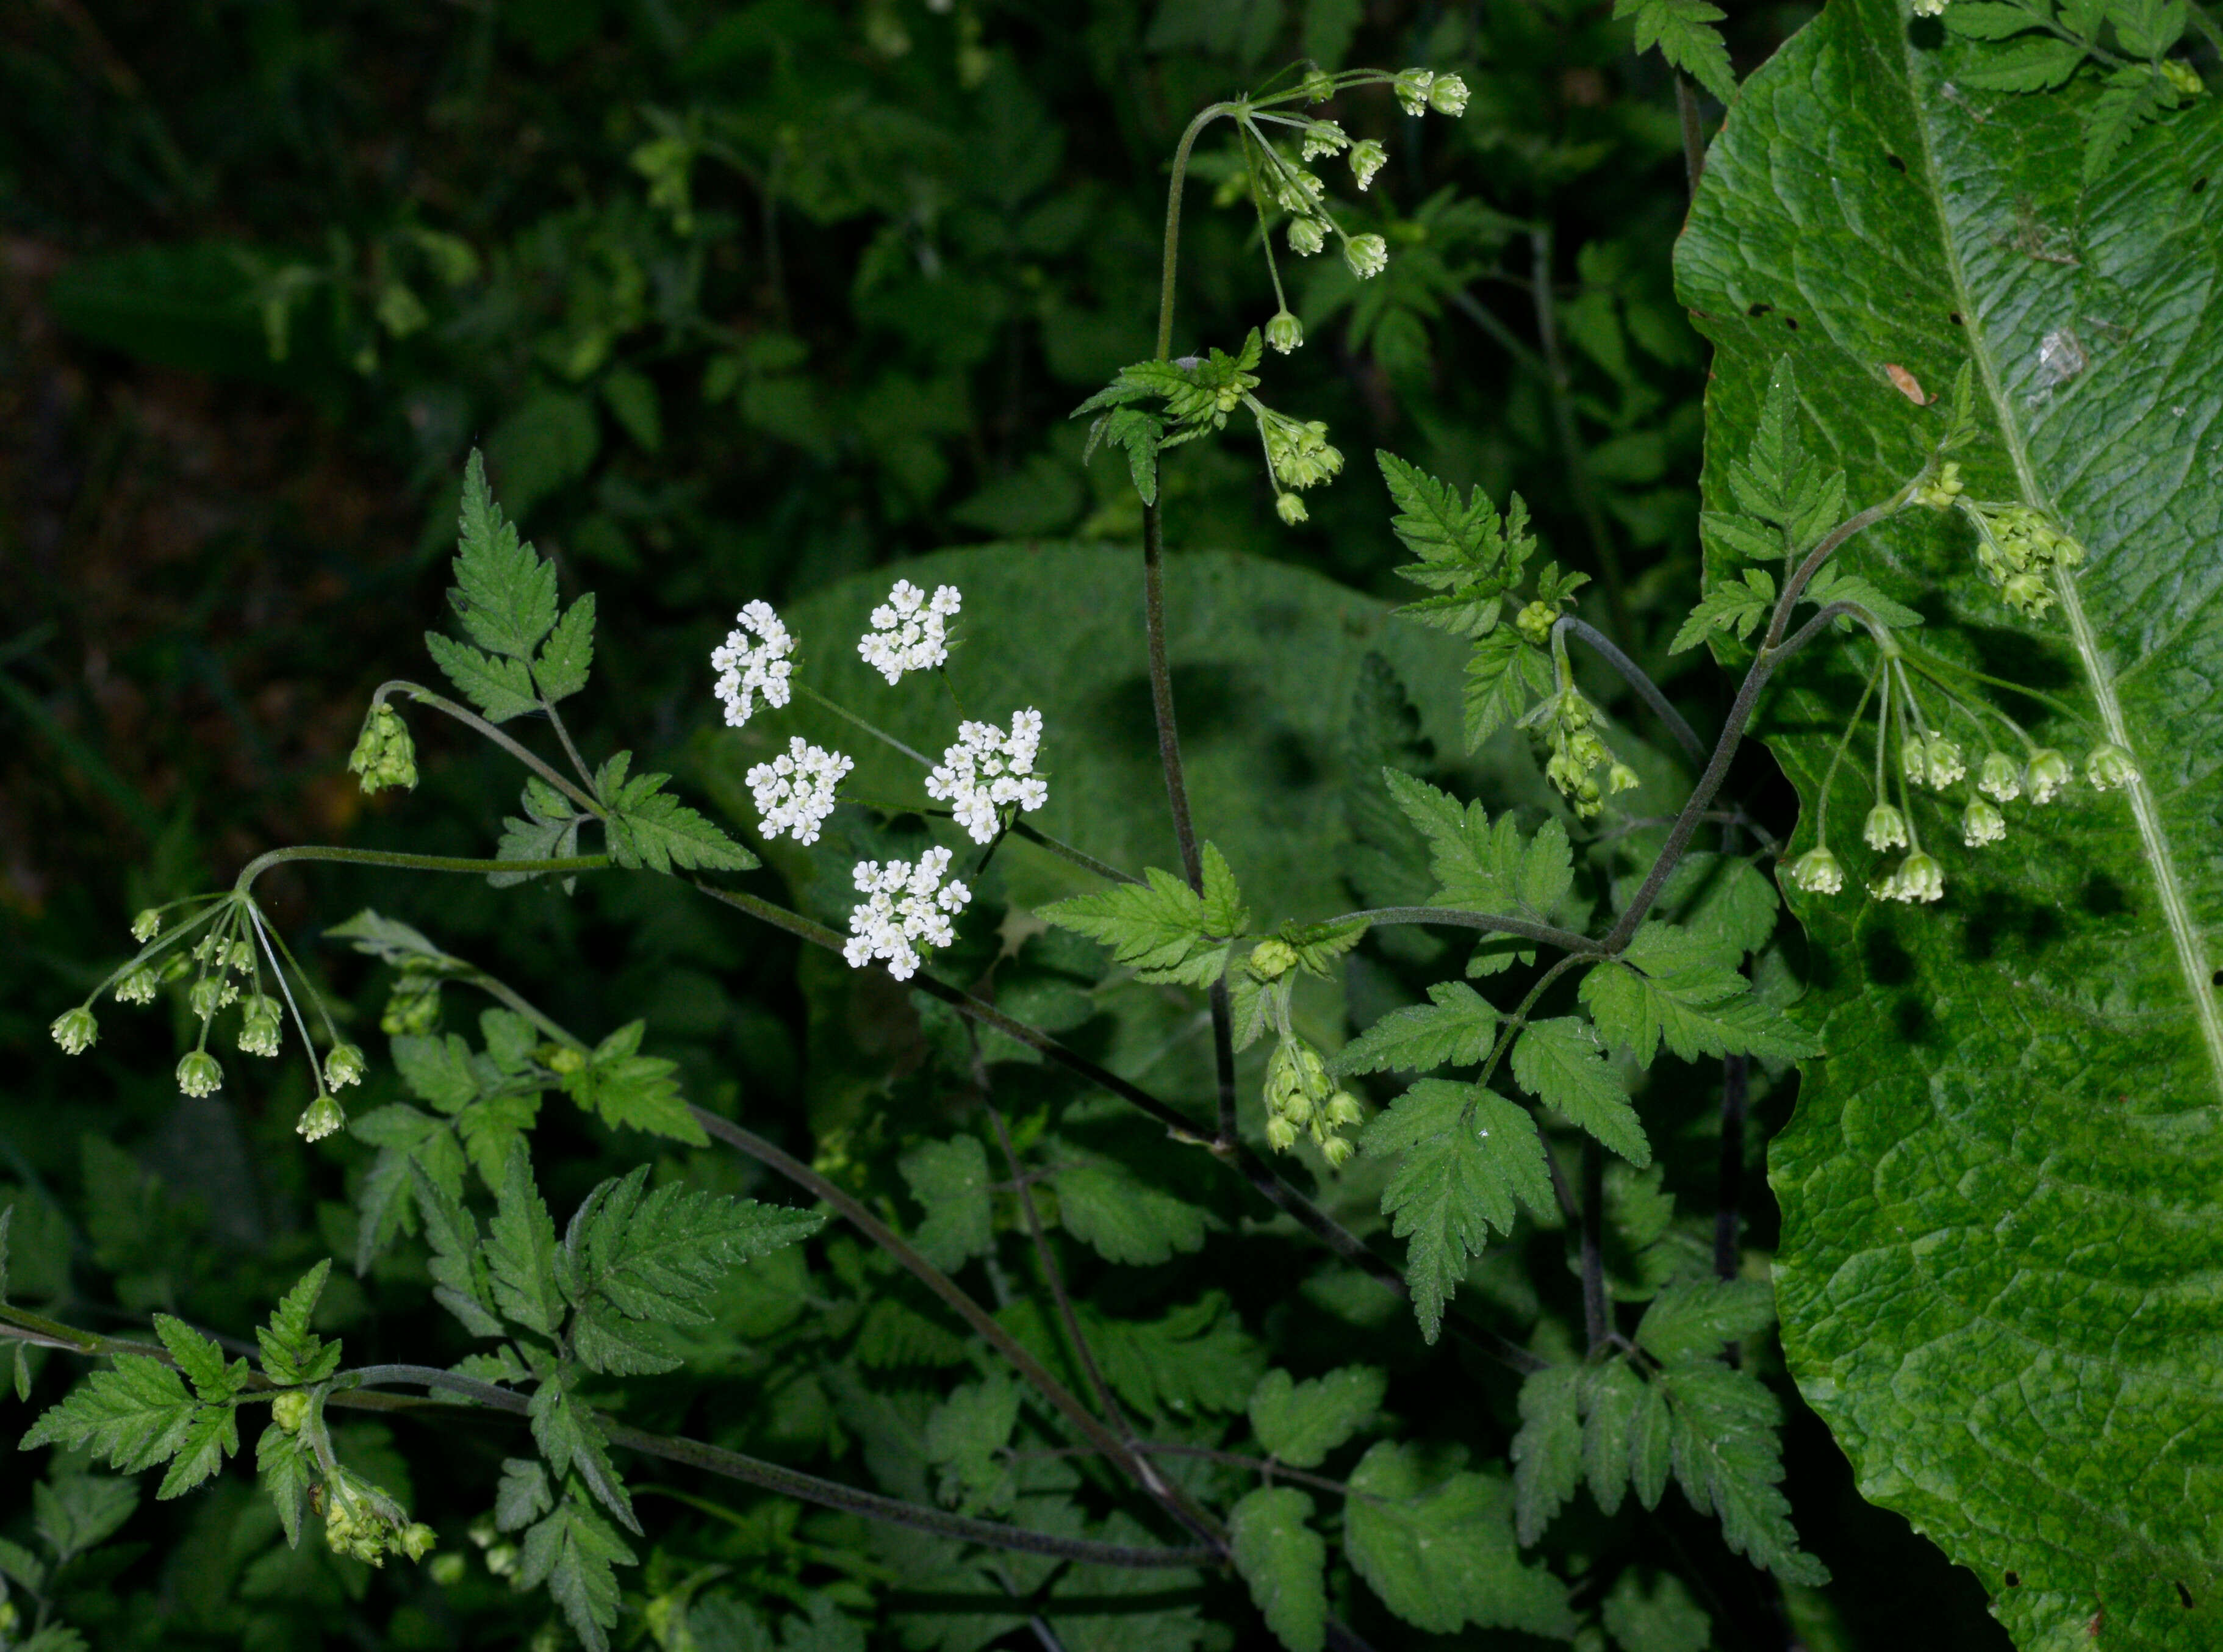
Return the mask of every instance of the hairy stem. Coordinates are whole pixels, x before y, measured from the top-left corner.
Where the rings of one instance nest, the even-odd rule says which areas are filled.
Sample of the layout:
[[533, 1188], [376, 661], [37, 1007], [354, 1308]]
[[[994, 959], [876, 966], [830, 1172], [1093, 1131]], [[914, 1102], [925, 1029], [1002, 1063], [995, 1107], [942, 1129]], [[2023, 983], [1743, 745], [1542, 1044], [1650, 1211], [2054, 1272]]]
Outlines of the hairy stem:
[[333, 846], [295, 846], [270, 850], [248, 862], [236, 879], [235, 889], [242, 894], [262, 873], [280, 864], [298, 861], [313, 861], [380, 867], [397, 869], [450, 873], [573, 873], [606, 869], [613, 864], [608, 855], [573, 856], [543, 860], [506, 860], [425, 855]]
[[1687, 77], [1678, 70], [1673, 75], [1678, 115], [1684, 153], [1688, 192], [1694, 196], [1704, 172], [1706, 141], [1696, 93]]
[[1616, 671], [1645, 703], [1694, 761], [1703, 762], [1708, 752], [1703, 741], [1648, 675], [1630, 657], [1604, 634], [1572, 615], [1564, 615], [1554, 622], [1554, 631], [1577, 637]]
[[1473, 911], [1459, 908], [1429, 906], [1401, 906], [1357, 911], [1319, 921], [1321, 928], [1362, 921], [1371, 925], [1421, 925], [1462, 928], [1514, 935], [1584, 955], [1597, 953], [1600, 943], [1578, 933], [1505, 915]]

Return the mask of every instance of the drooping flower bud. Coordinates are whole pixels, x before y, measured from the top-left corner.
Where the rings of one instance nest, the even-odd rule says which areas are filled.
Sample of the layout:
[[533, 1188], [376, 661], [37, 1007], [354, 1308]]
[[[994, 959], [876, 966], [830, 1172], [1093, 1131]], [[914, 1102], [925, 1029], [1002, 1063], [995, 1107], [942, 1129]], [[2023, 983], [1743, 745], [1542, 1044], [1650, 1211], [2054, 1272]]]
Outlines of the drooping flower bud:
[[223, 1085], [223, 1072], [217, 1062], [205, 1051], [197, 1050], [185, 1056], [179, 1062], [175, 1073], [176, 1080], [183, 1094], [196, 1098], [204, 1097], [215, 1092]]
[[1926, 748], [1927, 767], [1925, 778], [1931, 788], [1941, 791], [1956, 783], [1965, 775], [1966, 768], [1963, 754], [1957, 744], [1941, 735], [1929, 740]]
[[1350, 1139], [1338, 1134], [1327, 1134], [1320, 1143], [1321, 1151], [1331, 1169], [1339, 1170], [1353, 1155], [1356, 1150]]
[[1874, 891], [1880, 898], [1908, 903], [1937, 901], [1943, 893], [1943, 867], [1928, 854], [1918, 853], [1909, 855], [1897, 871]]
[[1288, 354], [1300, 347], [1304, 341], [1304, 332], [1300, 318], [1284, 309], [1279, 312], [1269, 319], [1264, 330], [1265, 342], [1280, 353]]
[[1316, 67], [1309, 72], [1301, 84], [1300, 90], [1307, 101], [1315, 103], [1329, 101], [1336, 95], [1336, 85], [1333, 78], [1325, 71]]
[[1363, 192], [1366, 191], [1373, 179], [1387, 163], [1387, 152], [1379, 142], [1370, 139], [1359, 142], [1351, 150], [1349, 158], [1357, 188]]
[[1269, 937], [1260, 942], [1249, 955], [1247, 966], [1250, 973], [1261, 981], [1269, 982], [1277, 980], [1300, 962], [1294, 948], [1278, 937]]
[[351, 1044], [340, 1044], [334, 1046], [326, 1056], [324, 1069], [326, 1084], [336, 1090], [360, 1081], [367, 1069], [362, 1050]]
[[237, 1046], [242, 1052], [266, 1057], [276, 1056], [281, 1049], [281, 1018], [279, 1003], [266, 994], [255, 993], [249, 998], [242, 1009], [242, 1023], [237, 1037]]
[[1909, 785], [1921, 785], [1926, 782], [1929, 772], [1928, 741], [1919, 734], [1909, 734], [1903, 741], [1900, 752], [1903, 775]]
[[2054, 600], [2053, 593], [2044, 580], [2037, 574], [2025, 572], [2012, 575], [2004, 582], [2002, 595], [2005, 601], [2030, 620], [2040, 619]]
[[1969, 848], [1979, 848], [2002, 840], [2006, 835], [2004, 818], [1998, 809], [1989, 803], [1979, 798], [1970, 801], [1964, 810], [1962, 820], [1963, 843]]
[[1354, 276], [1361, 280], [1368, 279], [1381, 273], [1389, 262], [1386, 240], [1380, 235], [1368, 234], [1348, 238], [1344, 246], [1345, 261]]
[[305, 1392], [290, 1391], [278, 1395], [272, 1403], [273, 1422], [286, 1434], [297, 1434], [309, 1415], [312, 1406], [311, 1397]]
[[1981, 764], [1978, 789], [2001, 804], [2013, 802], [2021, 794], [2022, 780], [2019, 766], [2006, 753], [1994, 751], [1987, 753]]
[[1285, 1116], [1277, 1113], [1268, 1119], [1265, 1133], [1269, 1148], [1276, 1153], [1288, 1151], [1294, 1146], [1298, 1136], [1298, 1129], [1294, 1123]]
[[1293, 219], [1288, 225], [1287, 238], [1292, 250], [1300, 255], [1309, 256], [1319, 253], [1325, 246], [1325, 233], [1319, 221], [1309, 217], [1300, 217]]
[[1640, 779], [1635, 771], [1624, 762], [1615, 760], [1609, 768], [1604, 789], [1609, 796], [1636, 788], [1640, 785]]
[[96, 1019], [89, 1007], [81, 1006], [63, 1013], [51, 1024], [50, 1031], [56, 1042], [66, 1055], [75, 1056], [82, 1053], [97, 1042], [98, 1030]]
[[236, 986], [228, 979], [221, 976], [206, 976], [195, 982], [189, 993], [189, 1005], [195, 1016], [205, 1021], [212, 1017], [217, 1011], [236, 1000], [238, 995]]
[[1308, 520], [1308, 512], [1300, 496], [1294, 493], [1284, 491], [1277, 494], [1275, 502], [1276, 514], [1285, 525], [1293, 526], [1300, 525]]
[[1844, 869], [1826, 844], [1811, 849], [1794, 861], [1788, 868], [1788, 875], [1794, 886], [1806, 892], [1833, 896], [1842, 889]]
[[162, 919], [161, 912], [154, 909], [146, 909], [139, 912], [133, 920], [130, 931], [133, 939], [142, 944], [154, 937], [161, 930]]
[[2048, 803], [2073, 779], [2073, 771], [2066, 758], [2057, 749], [2040, 748], [2031, 755], [2026, 772], [2031, 800], [2040, 806]]
[[430, 1526], [420, 1523], [415, 1523], [407, 1526], [400, 1533], [396, 1541], [400, 1548], [413, 1561], [421, 1561], [437, 1545], [437, 1535]]
[[2124, 786], [2138, 778], [2138, 772], [2130, 753], [2119, 746], [2106, 742], [2094, 749], [2086, 758], [2085, 774], [2095, 790], [2103, 791]]
[[1435, 77], [1428, 90], [1427, 99], [1430, 108], [1439, 114], [1456, 118], [1462, 116], [1469, 100], [1469, 90], [1462, 78], [1455, 73], [1443, 73]]
[[114, 996], [119, 1003], [144, 1004], [152, 1002], [156, 995], [157, 981], [153, 972], [144, 968], [132, 971], [118, 982], [114, 989]]
[[1878, 804], [1868, 814], [1864, 823], [1862, 836], [1868, 847], [1878, 851], [1908, 846], [1910, 841], [1905, 819], [1896, 808], [1887, 804]]
[[1958, 462], [1949, 462], [1943, 465], [1937, 476], [1917, 489], [1912, 497], [1913, 502], [1940, 510], [1950, 509], [1964, 488]]
[[1300, 158], [1307, 162], [1340, 153], [1351, 146], [1351, 140], [1337, 122], [1318, 120], [1303, 129]]
[[296, 1130], [306, 1141], [312, 1143], [322, 1139], [342, 1129], [346, 1123], [344, 1113], [335, 1099], [325, 1094], [320, 1094], [305, 1111], [297, 1122]]
[[1424, 68], [1413, 68], [1398, 73], [1393, 83], [1395, 93], [1407, 116], [1417, 117], [1424, 115], [1427, 108], [1429, 93], [1435, 79], [1433, 72]]
[[1552, 627], [1559, 616], [1555, 608], [1540, 601], [1532, 601], [1522, 608], [1515, 618], [1515, 624], [1521, 635], [1530, 643], [1540, 647], [1548, 644]]

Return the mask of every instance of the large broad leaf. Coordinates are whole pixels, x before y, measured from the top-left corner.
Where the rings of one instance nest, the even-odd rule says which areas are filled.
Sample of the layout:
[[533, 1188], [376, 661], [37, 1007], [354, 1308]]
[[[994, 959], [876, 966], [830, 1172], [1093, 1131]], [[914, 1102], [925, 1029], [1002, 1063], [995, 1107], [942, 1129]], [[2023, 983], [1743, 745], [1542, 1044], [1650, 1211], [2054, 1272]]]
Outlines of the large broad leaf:
[[[1808, 441], [1865, 505], [1917, 470], [1939, 410], [1918, 413], [1887, 366], [1938, 392], [1972, 363], [1985, 441], [1962, 452], [1971, 495], [2054, 510], [2091, 552], [2068, 614], [2022, 623], [1978, 577], [1966, 526], [1918, 509], [1855, 543], [1846, 565], [1926, 613], [1928, 646], [2055, 690], [2138, 756], [2146, 783], [2101, 796], [2081, 781], [2048, 810], [2010, 807], [2007, 841], [1973, 853], [1934, 814], [1924, 820], [1946, 870], [1943, 902], [1918, 909], [1867, 900], [1855, 882], [1879, 871], [1856, 841], [1866, 785], [1842, 772], [1831, 799], [1832, 842], [1853, 876], [1843, 896], [1798, 903], [1815, 943], [1817, 989], [1801, 1008], [1830, 1053], [1806, 1066], [1798, 1114], [1773, 1149], [1771, 1175], [1785, 1217], [1777, 1285], [1792, 1370], [1854, 1460], [1864, 1494], [1903, 1512], [1981, 1578], [2023, 1647], [2190, 1648], [2223, 1643], [2223, 1047], [2212, 974], [2223, 906], [2217, 715], [2223, 688], [2223, 114], [2211, 99], [2134, 136], [2104, 182], [2079, 186], [2092, 85], [2042, 97], [1974, 96], [1952, 83], [1987, 47], [1941, 41], [1886, 0], [1833, 0], [1824, 14], [1747, 84], [1711, 157], [1677, 262], [1682, 294], [1718, 349], [1708, 409], [1709, 503], [1753, 434], [1774, 361], [1792, 357]], [[1801, 661], [1766, 731], [1807, 801], [1806, 844], [1824, 763], [1860, 684], [1844, 659]], [[2076, 753], [2096, 737], [2056, 716], [2039, 736]]]

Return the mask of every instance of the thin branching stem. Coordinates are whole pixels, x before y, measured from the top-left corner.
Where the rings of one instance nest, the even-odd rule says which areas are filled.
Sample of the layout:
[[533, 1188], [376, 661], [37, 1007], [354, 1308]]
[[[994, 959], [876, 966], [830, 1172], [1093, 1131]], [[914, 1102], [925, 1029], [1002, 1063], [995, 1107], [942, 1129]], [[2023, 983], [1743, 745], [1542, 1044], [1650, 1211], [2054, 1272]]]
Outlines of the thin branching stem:
[[1613, 540], [1596, 497], [1576, 419], [1571, 375], [1560, 343], [1553, 285], [1553, 232], [1550, 224], [1540, 224], [1532, 228], [1532, 296], [1539, 337], [1546, 369], [1546, 390], [1571, 492], [1598, 565], [1613, 632], [1623, 639], [1633, 637], [1618, 551]]
[[1565, 950], [1587, 955], [1600, 952], [1599, 943], [1578, 933], [1511, 916], [1436, 906], [1399, 906], [1356, 911], [1319, 921], [1318, 927], [1326, 928], [1361, 922], [1377, 926], [1413, 925], [1462, 928], [1514, 935]]
[[606, 869], [613, 864], [608, 855], [574, 856], [540, 860], [509, 860], [425, 855], [336, 846], [292, 846], [268, 851], [247, 863], [236, 879], [235, 890], [244, 894], [263, 873], [278, 865], [300, 861], [378, 867], [395, 869], [448, 873], [570, 874]]
[[551, 765], [495, 725], [461, 704], [408, 679], [391, 679], [381, 684], [371, 697], [374, 709], [394, 693], [406, 694], [413, 703], [426, 705], [467, 726], [518, 760], [589, 813], [601, 819], [607, 811], [589, 791], [583, 791]]
[[1576, 636], [1616, 671], [1652, 710], [1694, 762], [1703, 763], [1708, 753], [1703, 741], [1653, 681], [1627, 653], [1601, 632], [1572, 615], [1564, 615], [1554, 622], [1554, 632]]

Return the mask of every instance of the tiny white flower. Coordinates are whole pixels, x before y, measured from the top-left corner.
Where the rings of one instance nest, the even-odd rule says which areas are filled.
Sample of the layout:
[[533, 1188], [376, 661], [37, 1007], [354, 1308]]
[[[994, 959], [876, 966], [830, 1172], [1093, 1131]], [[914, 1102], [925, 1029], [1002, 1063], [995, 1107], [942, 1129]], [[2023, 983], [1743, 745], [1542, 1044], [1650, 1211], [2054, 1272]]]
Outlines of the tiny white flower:
[[1423, 68], [1409, 68], [1397, 74], [1392, 85], [1407, 116], [1418, 117], [1425, 114], [1428, 105], [1429, 93], [1435, 78], [1432, 71]]
[[711, 655], [711, 665], [720, 673], [715, 690], [724, 705], [726, 723], [737, 728], [746, 724], [754, 711], [759, 693], [765, 703], [778, 709], [789, 703], [796, 641], [770, 605], [759, 600], [748, 603], [737, 616], [737, 627]]
[[1842, 865], [1826, 846], [1819, 846], [1792, 861], [1787, 873], [1794, 886], [1807, 892], [1834, 895], [1842, 888], [1843, 878]]
[[944, 750], [942, 760], [923, 785], [928, 796], [950, 804], [956, 820], [975, 842], [986, 843], [995, 837], [1006, 804], [1030, 812], [1041, 809], [1047, 801], [1047, 781], [1033, 773], [1043, 724], [1040, 711], [1030, 707], [1015, 713], [1008, 733], [993, 724], [968, 722], [960, 724], [958, 741]]
[[2139, 776], [2131, 754], [2119, 746], [2108, 742], [2094, 748], [2086, 759], [2086, 774], [2095, 790], [2102, 791], [2126, 785]]
[[1979, 789], [2000, 804], [2013, 802], [2022, 794], [2022, 771], [2012, 758], [2003, 753], [1993, 751], [1987, 753], [1980, 771]]
[[2073, 779], [2073, 772], [2066, 758], [2057, 749], [2040, 748], [2031, 753], [2027, 769], [2030, 795], [2033, 803], [2041, 805], [2050, 803]]
[[845, 754], [816, 747], [798, 736], [790, 738], [788, 753], [751, 768], [746, 777], [760, 817], [762, 831], [768, 839], [787, 835], [806, 846], [817, 841], [821, 826], [834, 808], [839, 784], [854, 767], [853, 760]]
[[1937, 861], [1926, 854], [1918, 853], [1909, 855], [1898, 870], [1879, 886], [1873, 886], [1873, 892], [1881, 899], [1911, 904], [1918, 901], [1930, 904], [1941, 899], [1943, 892], [1943, 868]]
[[1970, 801], [1964, 810], [1962, 822], [1963, 842], [1968, 848], [1979, 848], [2002, 840], [2006, 835], [2004, 817], [1996, 807], [1980, 798]]
[[1907, 847], [1909, 841], [1905, 818], [1898, 810], [1886, 804], [1880, 804], [1869, 812], [1863, 827], [1863, 839], [1871, 848], [1878, 850]]
[[1287, 233], [1288, 243], [1292, 250], [1300, 255], [1309, 256], [1319, 253], [1325, 245], [1325, 233], [1319, 221], [1307, 216], [1293, 219], [1288, 226]]
[[941, 668], [947, 661], [947, 623], [960, 611], [961, 595], [954, 586], [939, 586], [930, 600], [922, 589], [899, 578], [885, 603], [875, 608], [869, 618], [872, 628], [859, 640], [858, 653], [892, 685], [908, 672]]
[[1307, 162], [1334, 154], [1350, 147], [1351, 140], [1337, 122], [1319, 120], [1305, 129], [1300, 158]]
[[1368, 234], [1351, 237], [1345, 242], [1344, 248], [1345, 261], [1354, 276], [1362, 281], [1382, 273], [1389, 262], [1386, 241], [1381, 235]]
[[853, 968], [864, 968], [877, 958], [885, 961], [892, 978], [908, 980], [921, 965], [920, 947], [948, 947], [954, 939], [951, 917], [969, 904], [970, 892], [960, 881], [941, 882], [952, 861], [951, 850], [938, 847], [925, 851], [916, 864], [900, 861], [857, 862], [853, 870], [853, 886], [869, 899], [853, 908], [850, 921], [851, 937], [843, 949], [845, 959]]
[[1427, 97], [1430, 107], [1437, 113], [1455, 118], [1462, 116], [1469, 100], [1470, 91], [1462, 78], [1455, 73], [1443, 73], [1436, 76], [1429, 86]]
[[1349, 157], [1357, 187], [1363, 192], [1366, 191], [1373, 179], [1386, 164], [1388, 158], [1383, 145], [1370, 139], [1361, 142], [1353, 148]]

